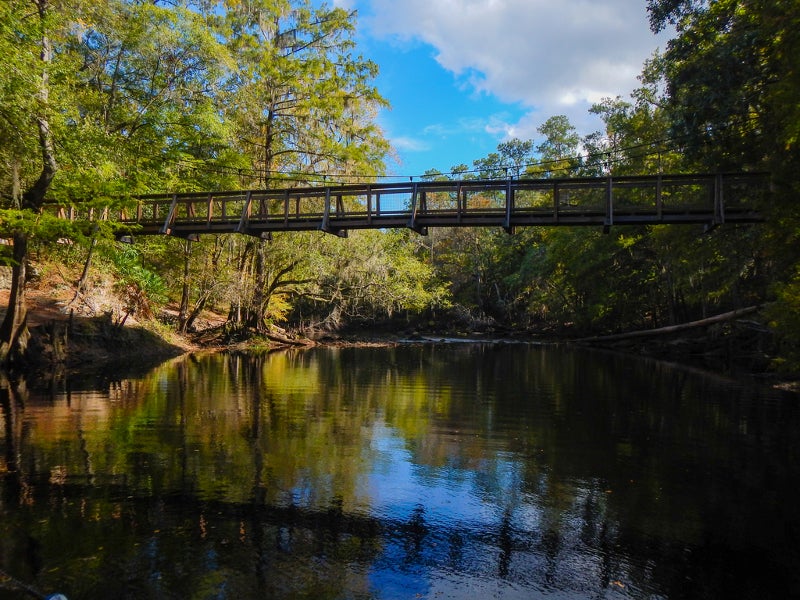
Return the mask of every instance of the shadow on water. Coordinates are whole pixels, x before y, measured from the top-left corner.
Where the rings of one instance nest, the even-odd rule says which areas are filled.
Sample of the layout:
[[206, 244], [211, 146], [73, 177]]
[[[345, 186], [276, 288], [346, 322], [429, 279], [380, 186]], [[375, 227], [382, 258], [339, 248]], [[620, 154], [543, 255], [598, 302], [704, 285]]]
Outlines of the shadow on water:
[[[260, 356], [220, 355], [187, 357], [166, 363], [141, 377], [116, 379], [99, 389], [42, 395], [1, 385], [0, 567], [39, 589], [64, 591], [71, 598], [295, 598], [532, 597], [785, 598], [800, 593], [797, 510], [800, 416], [795, 398], [655, 362], [582, 350], [474, 344], [409, 346], [377, 349], [325, 349]], [[0, 598], [22, 598], [21, 592], [0, 588]]]

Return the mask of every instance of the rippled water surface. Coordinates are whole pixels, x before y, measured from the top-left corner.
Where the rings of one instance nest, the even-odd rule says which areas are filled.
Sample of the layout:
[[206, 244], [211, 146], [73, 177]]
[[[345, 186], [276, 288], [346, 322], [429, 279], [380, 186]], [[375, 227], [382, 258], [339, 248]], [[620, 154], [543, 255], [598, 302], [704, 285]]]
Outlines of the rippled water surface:
[[71, 381], [72, 388], [43, 394], [5, 387], [0, 392], [0, 598], [26, 598], [20, 582], [40, 593], [62, 592], [72, 600], [112, 598], [411, 598], [671, 598], [787, 598], [800, 596], [800, 434], [798, 398], [658, 363], [606, 354], [528, 345], [432, 344], [374, 349], [325, 349], [251, 357], [224, 355], [185, 357], [135, 379], [117, 379], [96, 389]]

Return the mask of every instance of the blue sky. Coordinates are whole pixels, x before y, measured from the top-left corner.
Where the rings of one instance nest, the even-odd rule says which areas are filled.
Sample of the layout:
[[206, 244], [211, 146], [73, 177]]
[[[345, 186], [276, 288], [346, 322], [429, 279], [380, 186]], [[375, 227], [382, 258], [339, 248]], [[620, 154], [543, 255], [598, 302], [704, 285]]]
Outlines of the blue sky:
[[391, 174], [406, 177], [419, 175], [432, 167], [446, 173], [455, 165], [471, 163], [495, 150], [498, 144], [514, 137], [539, 143], [542, 137], [535, 131], [548, 117], [564, 113], [582, 136], [600, 129], [601, 124], [587, 109], [604, 97], [629, 97], [645, 60], [658, 48], [665, 49], [668, 34], [655, 35], [649, 30], [644, 0], [333, 0], [333, 5], [358, 11], [358, 52], [380, 65], [377, 88], [393, 107], [379, 115], [379, 122], [395, 150], [395, 160], [388, 166]]

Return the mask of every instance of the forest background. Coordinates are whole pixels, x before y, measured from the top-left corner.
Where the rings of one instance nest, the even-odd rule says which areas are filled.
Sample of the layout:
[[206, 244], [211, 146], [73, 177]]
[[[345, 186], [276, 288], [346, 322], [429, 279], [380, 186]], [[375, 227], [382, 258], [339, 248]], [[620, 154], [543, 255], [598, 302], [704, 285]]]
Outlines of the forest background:
[[269, 241], [237, 235], [208, 235], [195, 242], [169, 237], [137, 238], [134, 246], [119, 243], [107, 222], [89, 230], [44, 215], [42, 206], [49, 202], [94, 209], [123, 204], [143, 193], [272, 188], [371, 181], [383, 175], [391, 148], [374, 120], [386, 102], [374, 85], [379, 66], [361, 57], [354, 41], [356, 14], [303, 0], [7, 0], [0, 9], [0, 235], [11, 242], [0, 257], [11, 269], [9, 308], [0, 330], [0, 361], [12, 362], [25, 354], [28, 337], [25, 294], [34, 261], [39, 273], [53, 265], [73, 271], [76, 304], [102, 279], [112, 277], [117, 319], [155, 315], [169, 302], [178, 306], [175, 329], [192, 330], [205, 309], [224, 313], [228, 335], [263, 334], [277, 325], [297, 331], [332, 330], [360, 325], [525, 331], [578, 336], [651, 328], [694, 320], [742, 307], [759, 306], [758, 323], [770, 334], [769, 368], [796, 370], [800, 362], [800, 281], [798, 139], [800, 132], [800, 3], [796, 0], [648, 0], [652, 30], [675, 27], [675, 39], [643, 65], [639, 86], [628, 98], [607, 98], [591, 108], [606, 128], [582, 137], [562, 114], [543, 121], [537, 140], [510, 139], [469, 165], [454, 165], [449, 173], [426, 172], [425, 179], [597, 176], [619, 174], [766, 171], [772, 175], [772, 192], [762, 209], [767, 222], [750, 226], [725, 225], [707, 232], [689, 226], [614, 227], [609, 234], [588, 228], [530, 227], [511, 235], [490, 229], [438, 229], [423, 237], [411, 231], [358, 231], [343, 240], [320, 232], [276, 234]]

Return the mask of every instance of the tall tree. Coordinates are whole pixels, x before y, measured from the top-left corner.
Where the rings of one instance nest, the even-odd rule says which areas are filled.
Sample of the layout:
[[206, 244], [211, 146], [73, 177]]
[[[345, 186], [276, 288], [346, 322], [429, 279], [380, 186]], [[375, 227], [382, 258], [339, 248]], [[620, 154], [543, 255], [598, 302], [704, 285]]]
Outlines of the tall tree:
[[246, 3], [224, 0], [222, 4], [225, 12], [225, 42], [239, 63], [229, 82], [230, 95], [225, 102], [228, 118], [235, 123], [240, 147], [251, 160], [256, 184], [265, 187], [284, 177], [314, 179], [313, 174], [355, 172], [366, 176], [382, 169], [382, 159], [388, 147], [372, 118], [376, 109], [386, 104], [373, 85], [378, 65], [353, 54], [354, 46], [355, 14], [338, 8], [314, 7], [309, 0], [260, 0]]
[[[21, 209], [20, 216], [38, 212], [47, 198], [69, 204], [82, 203], [107, 205], [111, 195], [162, 188], [166, 182], [174, 183], [176, 173], [190, 158], [211, 147], [210, 139], [218, 139], [219, 114], [209, 102], [223, 54], [202, 12], [182, 1], [167, 6], [126, 0], [90, 1], [13, 0], [0, 7], [3, 24], [0, 28], [0, 89], [4, 101], [0, 114], [0, 129], [9, 135], [0, 139], [0, 156], [10, 167], [11, 178], [0, 177], [6, 207]], [[13, 279], [9, 308], [0, 331], [0, 359], [6, 361], [24, 350], [26, 337], [25, 274], [28, 244], [32, 237], [45, 233], [39, 218], [30, 226], [31, 219], [18, 218], [4, 223], [5, 234], [14, 239]]]
[[542, 172], [551, 173], [556, 173], [560, 176], [568, 176], [571, 170], [577, 166], [577, 157], [580, 141], [581, 141], [576, 129], [565, 115], [557, 115], [547, 119], [542, 125], [537, 128], [538, 133], [546, 137], [536, 148], [541, 164], [539, 168]]
[[800, 110], [795, 99], [800, 86], [797, 64], [800, 45], [800, 19], [796, 0], [711, 0], [703, 2], [692, 0], [648, 0], [652, 30], [659, 31], [670, 25], [676, 28], [677, 36], [669, 42], [665, 55], [668, 105], [674, 133], [684, 139], [687, 152], [710, 159], [716, 167], [729, 168], [764, 165], [766, 161], [785, 161], [788, 153], [796, 158], [798, 153], [798, 118]]
[[674, 136], [682, 140], [685, 152], [707, 168], [738, 169], [765, 169], [771, 172], [776, 192], [762, 208], [770, 216], [761, 231], [761, 264], [769, 267], [768, 278], [776, 282], [773, 291], [777, 298], [771, 316], [775, 329], [785, 342], [785, 352], [793, 355], [793, 365], [800, 364], [800, 320], [796, 298], [799, 294], [800, 248], [800, 180], [796, 166], [800, 158], [800, 60], [800, 13], [797, 0], [710, 0], [702, 2], [691, 0], [648, 0], [652, 29], [658, 31], [670, 25], [675, 27], [677, 34], [669, 44], [664, 56], [664, 76], [667, 86], [667, 109]]
[[[56, 111], [53, 106], [54, 66], [54, 38], [65, 34], [63, 24], [48, 0], [13, 0], [5, 4], [0, 15], [4, 24], [0, 50], [6, 58], [0, 70], [0, 87], [4, 101], [0, 114], [5, 132], [11, 134], [2, 149], [13, 165], [11, 200], [18, 209], [38, 212], [58, 170], [53, 130]], [[8, 309], [0, 329], [0, 361], [5, 363], [26, 346], [28, 337], [25, 299], [26, 265], [30, 232], [23, 228], [12, 227], [10, 233], [13, 240], [12, 277]], [[20, 164], [35, 164], [28, 177], [21, 177], [18, 168]]]
[[[372, 119], [377, 108], [386, 104], [372, 83], [378, 66], [353, 54], [354, 14], [338, 8], [316, 7], [308, 0], [260, 0], [246, 3], [224, 0], [224, 40], [239, 62], [230, 82], [230, 95], [226, 102], [228, 118], [236, 124], [239, 148], [251, 161], [249, 186], [268, 188], [288, 179], [313, 181], [316, 173], [341, 173], [344, 177], [375, 174], [383, 168], [382, 160], [389, 147]], [[247, 325], [261, 330], [266, 326], [266, 294], [268, 290], [265, 242], [247, 245], [254, 253], [255, 279], [251, 295], [244, 299], [248, 309], [235, 315], [248, 315]]]

